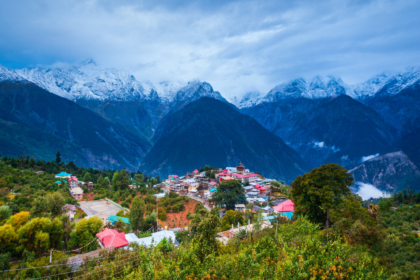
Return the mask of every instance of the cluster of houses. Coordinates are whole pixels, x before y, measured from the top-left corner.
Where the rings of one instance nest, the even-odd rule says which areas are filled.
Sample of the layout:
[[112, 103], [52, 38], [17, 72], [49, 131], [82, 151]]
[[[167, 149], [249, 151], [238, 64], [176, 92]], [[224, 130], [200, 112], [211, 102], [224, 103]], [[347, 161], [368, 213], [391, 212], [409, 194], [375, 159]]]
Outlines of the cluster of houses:
[[74, 199], [79, 200], [83, 198], [83, 193], [84, 193], [81, 187], [84, 186], [92, 190], [93, 190], [93, 182], [85, 182], [79, 181], [77, 177], [65, 172], [61, 172], [61, 173], [55, 175], [55, 179], [61, 179], [56, 181], [56, 183], [60, 185], [63, 182], [68, 182], [69, 186], [69, 190], [70, 194]]
[[227, 167], [224, 169], [212, 170], [215, 174], [215, 178], [213, 179], [206, 177], [206, 171], [200, 172], [197, 169], [181, 177], [177, 175], [169, 175], [168, 177], [162, 185], [164, 192], [168, 193], [172, 191], [181, 194], [189, 193], [201, 197], [200, 192], [201, 190], [203, 198], [211, 199], [213, 194], [217, 192], [217, 186], [224, 181], [237, 180], [242, 182], [248, 203], [262, 203], [267, 201], [271, 188], [270, 183], [273, 179], [265, 179], [259, 174], [251, 172], [243, 166], [241, 161], [237, 167]]

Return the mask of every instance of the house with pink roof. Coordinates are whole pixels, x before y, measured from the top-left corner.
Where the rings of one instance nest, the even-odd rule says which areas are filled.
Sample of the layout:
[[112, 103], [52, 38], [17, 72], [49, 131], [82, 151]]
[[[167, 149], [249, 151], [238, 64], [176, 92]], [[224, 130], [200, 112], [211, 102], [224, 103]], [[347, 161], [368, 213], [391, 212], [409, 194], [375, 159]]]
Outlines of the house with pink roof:
[[232, 176], [236, 179], [240, 180], [243, 183], [253, 181], [261, 177], [261, 175], [254, 173], [252, 174], [233, 174]]
[[96, 235], [101, 242], [104, 247], [106, 248], [110, 248], [112, 247], [117, 248], [129, 245], [129, 242], [126, 240], [124, 232], [121, 232], [121, 233], [114, 229], [110, 229], [106, 228], [104, 230], [96, 234]]
[[78, 185], [78, 178], [74, 176], [71, 176], [68, 180], [70, 190], [71, 189], [77, 187], [78, 187], [79, 183]]

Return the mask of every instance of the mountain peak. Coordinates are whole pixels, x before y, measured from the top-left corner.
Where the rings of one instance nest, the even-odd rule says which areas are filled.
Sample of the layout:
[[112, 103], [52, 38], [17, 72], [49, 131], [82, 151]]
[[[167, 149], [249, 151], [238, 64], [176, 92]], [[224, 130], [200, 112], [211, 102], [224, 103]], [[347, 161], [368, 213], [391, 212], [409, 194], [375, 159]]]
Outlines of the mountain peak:
[[79, 67], [88, 66], [94, 66], [94, 67], [98, 66], [96, 62], [93, 59], [89, 58], [85, 60], [79, 64]]
[[25, 79], [13, 70], [11, 69], [9, 69], [1, 65], [0, 66], [0, 82], [8, 80], [9, 81], [26, 81]]

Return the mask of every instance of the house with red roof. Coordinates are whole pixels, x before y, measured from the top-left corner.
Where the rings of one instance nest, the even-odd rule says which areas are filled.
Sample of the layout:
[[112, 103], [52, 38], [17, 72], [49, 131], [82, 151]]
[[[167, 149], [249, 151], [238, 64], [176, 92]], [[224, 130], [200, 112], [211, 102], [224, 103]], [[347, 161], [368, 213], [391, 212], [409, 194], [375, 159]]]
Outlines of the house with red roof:
[[69, 180], [68, 178], [69, 187], [70, 189], [73, 188], [78, 187], [79, 183], [78, 185], [78, 178], [74, 176], [71, 176]]
[[114, 229], [110, 229], [106, 228], [104, 230], [96, 234], [96, 235], [101, 242], [104, 247], [106, 248], [110, 248], [112, 247], [117, 248], [129, 245], [129, 242], [126, 240], [124, 232], [121, 232], [121, 233]]
[[240, 180], [243, 183], [253, 181], [261, 177], [261, 175], [253, 173], [254, 174], [233, 174], [232, 176], [236, 179]]

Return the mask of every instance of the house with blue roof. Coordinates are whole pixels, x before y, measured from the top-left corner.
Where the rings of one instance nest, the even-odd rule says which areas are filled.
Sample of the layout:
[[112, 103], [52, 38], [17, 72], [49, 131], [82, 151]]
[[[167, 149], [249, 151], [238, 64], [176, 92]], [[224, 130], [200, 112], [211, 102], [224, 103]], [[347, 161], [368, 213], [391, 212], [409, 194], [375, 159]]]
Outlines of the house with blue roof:
[[55, 178], [66, 178], [71, 176], [73, 174], [65, 173], [67, 172], [62, 172], [60, 173], [55, 175]]
[[130, 224], [130, 222], [129, 218], [123, 217], [112, 215], [106, 220], [111, 222], [111, 225], [113, 225], [116, 223], [114, 222], [120, 221], [126, 224]]

